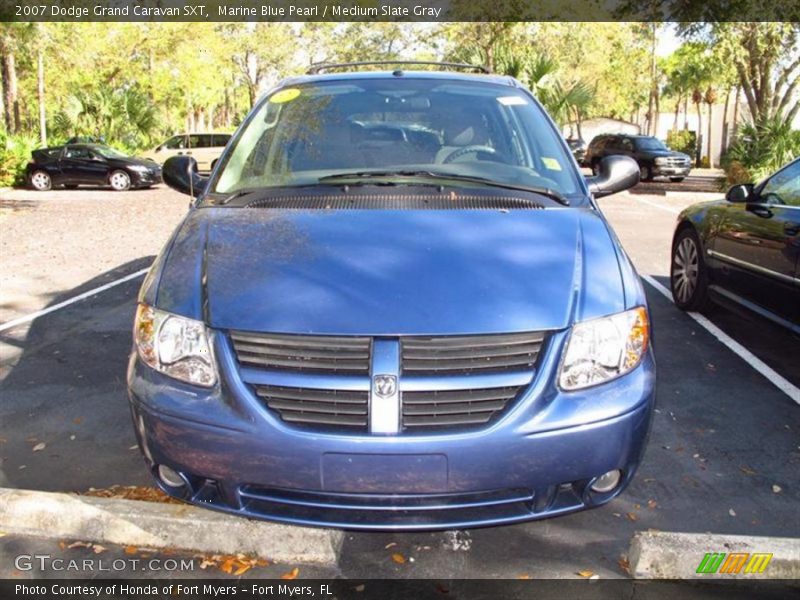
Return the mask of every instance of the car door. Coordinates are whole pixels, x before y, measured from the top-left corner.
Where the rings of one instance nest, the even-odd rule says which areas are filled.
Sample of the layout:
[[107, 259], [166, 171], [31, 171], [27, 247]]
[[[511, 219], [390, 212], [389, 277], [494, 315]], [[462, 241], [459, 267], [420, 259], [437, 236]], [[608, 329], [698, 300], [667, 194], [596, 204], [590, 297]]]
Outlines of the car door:
[[108, 169], [106, 161], [92, 153], [89, 147], [78, 145], [70, 145], [65, 148], [59, 163], [62, 176], [61, 183], [66, 184], [101, 184], [105, 183]]
[[715, 239], [709, 252], [719, 263], [720, 282], [725, 289], [768, 310], [781, 318], [797, 323], [800, 318], [800, 280], [798, 276], [798, 257], [800, 253], [800, 160], [797, 160], [776, 173], [757, 187], [746, 202], [728, 203], [724, 208]]
[[210, 170], [210, 166], [215, 157], [212, 147], [212, 134], [195, 134], [188, 137], [190, 140], [191, 154], [197, 162], [199, 171], [206, 171]]

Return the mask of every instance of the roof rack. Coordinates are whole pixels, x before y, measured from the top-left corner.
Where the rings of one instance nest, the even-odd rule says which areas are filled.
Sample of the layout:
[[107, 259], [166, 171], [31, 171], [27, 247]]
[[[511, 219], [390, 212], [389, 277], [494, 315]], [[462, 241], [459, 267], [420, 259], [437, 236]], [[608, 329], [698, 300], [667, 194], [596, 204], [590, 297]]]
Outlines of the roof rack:
[[445, 69], [458, 70], [469, 70], [489, 74], [489, 70], [482, 66], [463, 63], [428, 61], [420, 61], [402, 60], [398, 61], [386, 60], [378, 61], [365, 61], [338, 63], [317, 63], [313, 64], [307, 69], [306, 74], [318, 74], [324, 71], [354, 67], [389, 65], [435, 66]]

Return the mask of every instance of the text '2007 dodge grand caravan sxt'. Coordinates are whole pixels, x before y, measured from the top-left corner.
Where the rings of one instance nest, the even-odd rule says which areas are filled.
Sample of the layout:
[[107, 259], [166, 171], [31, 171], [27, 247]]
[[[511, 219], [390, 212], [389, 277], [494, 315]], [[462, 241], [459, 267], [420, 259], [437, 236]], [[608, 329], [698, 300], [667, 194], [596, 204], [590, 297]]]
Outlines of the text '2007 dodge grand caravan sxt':
[[628, 485], [642, 457], [654, 403], [655, 368], [645, 296], [639, 278], [592, 198], [635, 185], [639, 169], [629, 157], [607, 157], [596, 176], [585, 181], [560, 134], [534, 97], [512, 78], [480, 74], [400, 71], [347, 73], [338, 68], [285, 81], [259, 102], [237, 132], [208, 180], [196, 174], [191, 156], [169, 159], [163, 177], [174, 188], [200, 196], [149, 271], [140, 294], [127, 382], [139, 445], [159, 485], [169, 494], [216, 510], [278, 521], [349, 528], [416, 529], [492, 525], [547, 517], [604, 504]]

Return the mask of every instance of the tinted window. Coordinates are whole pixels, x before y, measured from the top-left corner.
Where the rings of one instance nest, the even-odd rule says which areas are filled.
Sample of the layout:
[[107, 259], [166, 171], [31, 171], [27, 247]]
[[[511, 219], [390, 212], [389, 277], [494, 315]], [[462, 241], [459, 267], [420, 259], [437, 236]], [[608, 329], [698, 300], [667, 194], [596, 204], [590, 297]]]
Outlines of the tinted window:
[[214, 134], [213, 139], [213, 146], [218, 147], [225, 147], [230, 140], [232, 136], [229, 134]]
[[90, 158], [90, 152], [88, 148], [82, 147], [68, 147], [65, 153], [64, 157], [71, 159], [86, 159]]
[[636, 138], [636, 147], [640, 150], [668, 150], [664, 143], [658, 139], [653, 137], [645, 137], [641, 138]]
[[634, 145], [631, 139], [627, 138], [621, 138], [619, 146], [619, 149], [626, 151], [633, 152], [634, 150]]
[[181, 136], [174, 136], [164, 143], [164, 148], [169, 149], [182, 149], [186, 148], [186, 136], [179, 135]]
[[766, 183], [760, 193], [760, 197], [763, 202], [771, 204], [782, 204], [800, 207], [800, 160], [795, 162], [772, 176]]
[[479, 82], [434, 79], [392, 78], [315, 83], [278, 91], [261, 104], [237, 140], [221, 172], [212, 185], [212, 191], [226, 193], [243, 188], [313, 184], [327, 174], [377, 170], [424, 170], [437, 173], [486, 178], [502, 183], [548, 187], [567, 195], [579, 192], [576, 174], [561, 138], [534, 101], [526, 94], [511, 87]]

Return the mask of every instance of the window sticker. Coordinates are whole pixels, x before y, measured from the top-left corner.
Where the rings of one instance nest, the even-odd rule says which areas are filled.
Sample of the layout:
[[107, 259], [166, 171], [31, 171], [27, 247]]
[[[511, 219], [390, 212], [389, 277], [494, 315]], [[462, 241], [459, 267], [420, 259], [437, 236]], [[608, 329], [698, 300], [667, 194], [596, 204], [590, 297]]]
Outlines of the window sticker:
[[300, 89], [296, 88], [288, 88], [279, 91], [272, 95], [269, 100], [272, 103], [285, 103], [293, 100], [297, 98], [301, 93]]
[[561, 171], [562, 169], [560, 164], [557, 159], [550, 157], [542, 157], [542, 162], [545, 167], [549, 170], [556, 171]]

